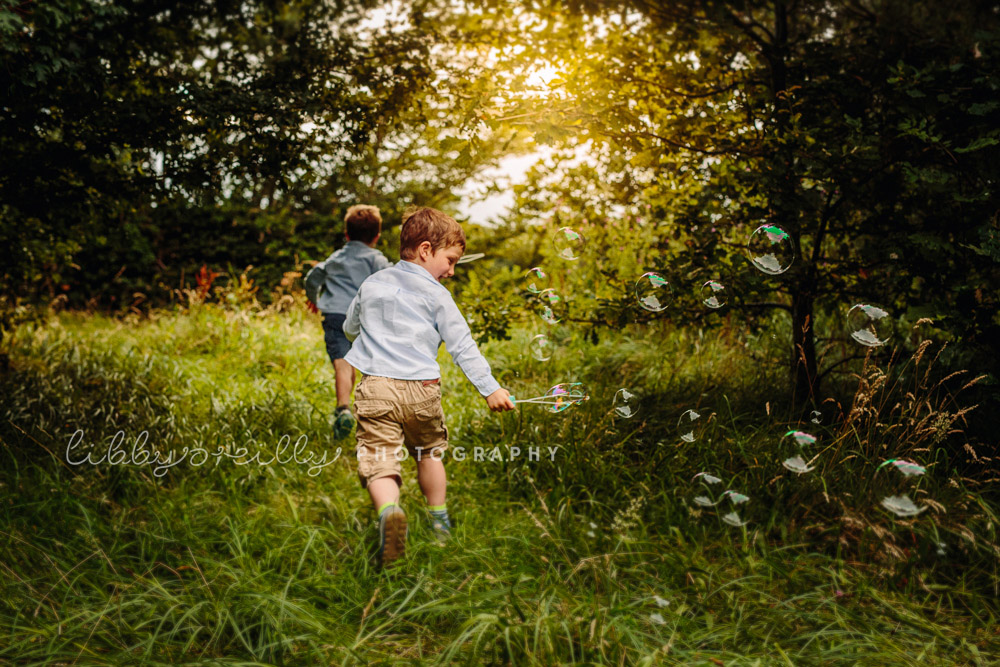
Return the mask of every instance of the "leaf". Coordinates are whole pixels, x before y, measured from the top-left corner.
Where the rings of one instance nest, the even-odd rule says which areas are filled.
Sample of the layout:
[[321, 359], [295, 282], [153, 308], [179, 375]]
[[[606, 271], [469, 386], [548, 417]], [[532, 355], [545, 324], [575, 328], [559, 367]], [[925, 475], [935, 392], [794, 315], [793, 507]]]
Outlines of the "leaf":
[[974, 140], [965, 147], [953, 149], [955, 153], [967, 153], [979, 150], [986, 147], [998, 145], [999, 141], [995, 138], [991, 137], [981, 137]]

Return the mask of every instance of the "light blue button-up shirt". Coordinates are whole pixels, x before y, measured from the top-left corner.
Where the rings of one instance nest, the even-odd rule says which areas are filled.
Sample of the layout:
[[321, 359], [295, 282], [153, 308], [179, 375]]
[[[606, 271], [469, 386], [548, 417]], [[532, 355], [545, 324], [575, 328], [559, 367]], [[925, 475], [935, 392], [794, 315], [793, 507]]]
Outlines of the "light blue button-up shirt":
[[347, 337], [353, 341], [351, 349], [345, 357], [346, 361], [365, 374], [408, 380], [430, 380], [441, 376], [436, 354], [442, 341], [454, 360], [481, 394], [486, 397], [500, 388], [487, 361], [479, 351], [467, 323], [457, 307], [449, 291], [420, 265], [402, 260], [395, 265], [377, 272], [364, 281], [357, 295], [349, 305], [343, 329]]
[[359, 241], [350, 241], [333, 253], [323, 262], [316, 265], [305, 277], [306, 296], [324, 313], [345, 313], [351, 301], [366, 278], [391, 264], [381, 252]]

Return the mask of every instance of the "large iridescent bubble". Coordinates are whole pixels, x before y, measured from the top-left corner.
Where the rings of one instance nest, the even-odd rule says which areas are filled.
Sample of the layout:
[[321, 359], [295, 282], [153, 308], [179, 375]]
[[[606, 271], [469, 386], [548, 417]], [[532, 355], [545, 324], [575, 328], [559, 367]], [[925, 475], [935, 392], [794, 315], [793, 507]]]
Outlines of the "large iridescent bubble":
[[887, 310], [876, 305], [868, 304], [857, 304], [850, 309], [847, 316], [847, 325], [851, 338], [862, 345], [869, 347], [878, 347], [884, 344], [891, 338], [892, 330], [892, 320]]
[[795, 255], [793, 242], [789, 234], [779, 227], [770, 224], [758, 227], [751, 235], [747, 243], [747, 251], [750, 261], [758, 270], [770, 275], [776, 275], [784, 273], [791, 266]]
[[522, 279], [523, 286], [526, 291], [534, 294], [538, 294], [549, 287], [550, 279], [549, 275], [540, 267], [533, 267], [527, 271]]
[[653, 272], [647, 272], [638, 279], [635, 285], [635, 291], [636, 297], [641, 307], [651, 312], [660, 312], [666, 309], [672, 300], [672, 292], [667, 280], [657, 273]]

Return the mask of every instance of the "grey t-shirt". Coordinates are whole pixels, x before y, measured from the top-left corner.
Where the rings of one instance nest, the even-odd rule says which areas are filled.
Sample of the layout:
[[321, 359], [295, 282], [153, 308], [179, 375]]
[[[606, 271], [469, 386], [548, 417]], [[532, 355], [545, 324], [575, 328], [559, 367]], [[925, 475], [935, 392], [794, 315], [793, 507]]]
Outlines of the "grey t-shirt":
[[306, 276], [305, 283], [307, 296], [315, 303], [319, 310], [325, 313], [345, 313], [364, 280], [372, 274], [391, 265], [387, 258], [379, 251], [359, 241], [350, 241], [329, 256], [326, 260], [314, 266]]

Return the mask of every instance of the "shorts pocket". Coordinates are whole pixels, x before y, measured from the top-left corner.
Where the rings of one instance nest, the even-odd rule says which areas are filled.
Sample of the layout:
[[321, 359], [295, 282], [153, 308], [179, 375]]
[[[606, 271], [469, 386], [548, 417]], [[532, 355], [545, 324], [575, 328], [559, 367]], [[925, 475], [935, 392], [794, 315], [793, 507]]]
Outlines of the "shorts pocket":
[[389, 401], [374, 399], [360, 399], [355, 401], [354, 410], [356, 416], [360, 418], [372, 419], [381, 417], [386, 415], [393, 409], [394, 404]]
[[413, 408], [414, 418], [419, 421], [423, 422], [427, 422], [435, 420], [443, 420], [443, 410], [441, 402], [439, 398], [435, 397], [414, 405]]

